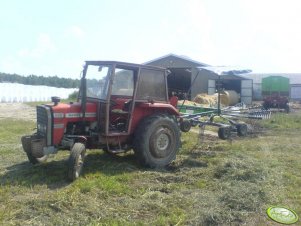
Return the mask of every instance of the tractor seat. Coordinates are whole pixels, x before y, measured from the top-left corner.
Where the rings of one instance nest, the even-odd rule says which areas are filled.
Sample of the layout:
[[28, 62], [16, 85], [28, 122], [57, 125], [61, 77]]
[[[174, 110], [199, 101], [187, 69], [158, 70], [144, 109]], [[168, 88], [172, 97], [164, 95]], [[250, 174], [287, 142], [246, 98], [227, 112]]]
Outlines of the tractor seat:
[[125, 102], [123, 108], [121, 109], [114, 109], [110, 112], [117, 114], [128, 114], [131, 108], [132, 102], [132, 100], [129, 100]]

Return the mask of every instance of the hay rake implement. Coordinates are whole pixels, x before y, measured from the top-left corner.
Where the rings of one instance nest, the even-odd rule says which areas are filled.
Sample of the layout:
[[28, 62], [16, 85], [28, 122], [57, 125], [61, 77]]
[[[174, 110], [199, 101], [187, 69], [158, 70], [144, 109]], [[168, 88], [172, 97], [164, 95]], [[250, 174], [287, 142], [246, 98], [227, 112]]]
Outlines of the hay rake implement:
[[[185, 100], [178, 108], [182, 116], [181, 115], [182, 121], [181, 119], [180, 127], [183, 132], [188, 132], [192, 126], [200, 126], [200, 134], [203, 134], [206, 126], [213, 126], [218, 127], [218, 135], [220, 139], [226, 139], [230, 138], [232, 132], [236, 132], [238, 136], [246, 136], [248, 132], [248, 124], [242, 120], [247, 119], [256, 119], [260, 120], [265, 119], [269, 119], [271, 116], [271, 111], [259, 108], [247, 108], [244, 103], [240, 103], [234, 106], [228, 107], [221, 109], [221, 101], [220, 94], [222, 90], [221, 83], [221, 76], [224, 76], [236, 74], [247, 73], [251, 70], [231, 70], [229, 71], [210, 71], [218, 75], [217, 86], [218, 97], [217, 104], [217, 108], [207, 108], [196, 106], [191, 106], [185, 105]], [[204, 68], [205, 71], [209, 69]]]

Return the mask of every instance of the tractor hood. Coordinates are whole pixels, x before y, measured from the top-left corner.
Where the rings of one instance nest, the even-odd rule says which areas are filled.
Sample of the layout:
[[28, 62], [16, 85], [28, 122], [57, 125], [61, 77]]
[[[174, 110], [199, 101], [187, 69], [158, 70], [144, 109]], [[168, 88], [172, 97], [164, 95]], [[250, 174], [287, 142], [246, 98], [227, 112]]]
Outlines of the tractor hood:
[[[59, 104], [51, 106], [52, 108], [53, 114], [53, 118], [56, 119], [64, 119], [70, 121], [76, 121], [82, 118], [83, 116], [81, 105], [80, 103], [70, 103], [72, 104], [59, 103]], [[96, 119], [96, 104], [94, 103], [88, 103], [86, 104], [85, 113], [85, 119], [89, 121], [95, 121]]]

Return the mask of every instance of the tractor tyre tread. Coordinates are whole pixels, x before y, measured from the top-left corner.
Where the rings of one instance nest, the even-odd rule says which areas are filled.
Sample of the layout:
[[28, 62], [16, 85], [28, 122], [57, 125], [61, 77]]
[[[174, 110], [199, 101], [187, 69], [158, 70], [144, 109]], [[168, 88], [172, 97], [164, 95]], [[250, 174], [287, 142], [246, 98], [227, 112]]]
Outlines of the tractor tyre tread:
[[68, 179], [71, 181], [73, 181], [77, 179], [80, 175], [82, 172], [82, 167], [81, 169], [78, 176], [76, 173], [76, 170], [77, 162], [79, 158], [79, 156], [83, 154], [83, 161], [85, 155], [86, 149], [84, 144], [77, 142], [79, 143], [75, 143], [72, 148], [71, 151], [68, 161]]
[[[164, 167], [168, 165], [176, 158], [176, 154], [180, 146], [180, 130], [178, 125], [174, 118], [163, 114], [158, 114], [150, 116], [143, 119], [138, 126], [135, 132], [134, 137], [133, 148], [137, 159], [142, 166], [152, 168], [160, 168]], [[172, 135], [170, 143], [174, 147], [166, 157], [161, 158], [157, 158], [152, 156], [150, 144], [151, 142], [151, 138], [152, 134], [155, 134], [156, 130], [160, 128], [162, 125], [166, 126], [171, 131]]]

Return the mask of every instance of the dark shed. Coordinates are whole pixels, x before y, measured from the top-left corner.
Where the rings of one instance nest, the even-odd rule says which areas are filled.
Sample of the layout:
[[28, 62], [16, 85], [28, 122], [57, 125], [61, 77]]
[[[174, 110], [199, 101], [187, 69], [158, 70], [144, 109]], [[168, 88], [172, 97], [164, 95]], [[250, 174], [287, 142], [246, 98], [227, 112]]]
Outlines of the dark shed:
[[190, 99], [194, 97], [199, 92], [195, 92], [195, 88], [199, 86], [195, 86], [195, 82], [191, 88], [191, 85], [195, 77], [200, 72], [195, 68], [202, 66], [208, 66], [210, 65], [200, 62], [196, 61], [184, 56], [179, 56], [174, 54], [170, 54], [147, 62], [144, 64], [163, 67], [168, 68], [171, 72], [168, 77], [168, 83], [169, 91], [177, 94], [180, 98], [186, 96]]
[[[191, 59], [185, 56], [180, 56], [173, 54], [169, 54], [144, 63], [143, 64], [163, 67], [169, 69], [171, 73], [169, 74], [168, 78], [168, 82], [169, 92], [172, 92], [176, 94], [182, 99], [186, 96], [189, 99], [193, 99], [196, 95], [200, 93], [204, 93], [213, 94], [216, 89], [216, 84], [215, 82], [219, 77], [215, 74], [205, 70], [200, 70], [199, 67], [211, 66], [210, 65], [197, 61]], [[247, 79], [240, 77], [236, 77], [232, 79], [229, 78], [223, 82], [223, 86], [227, 89], [234, 90], [241, 95], [241, 101], [245, 102], [246, 104], [250, 104], [252, 101], [252, 81], [247, 81]], [[246, 90], [246, 86], [248, 86]]]

